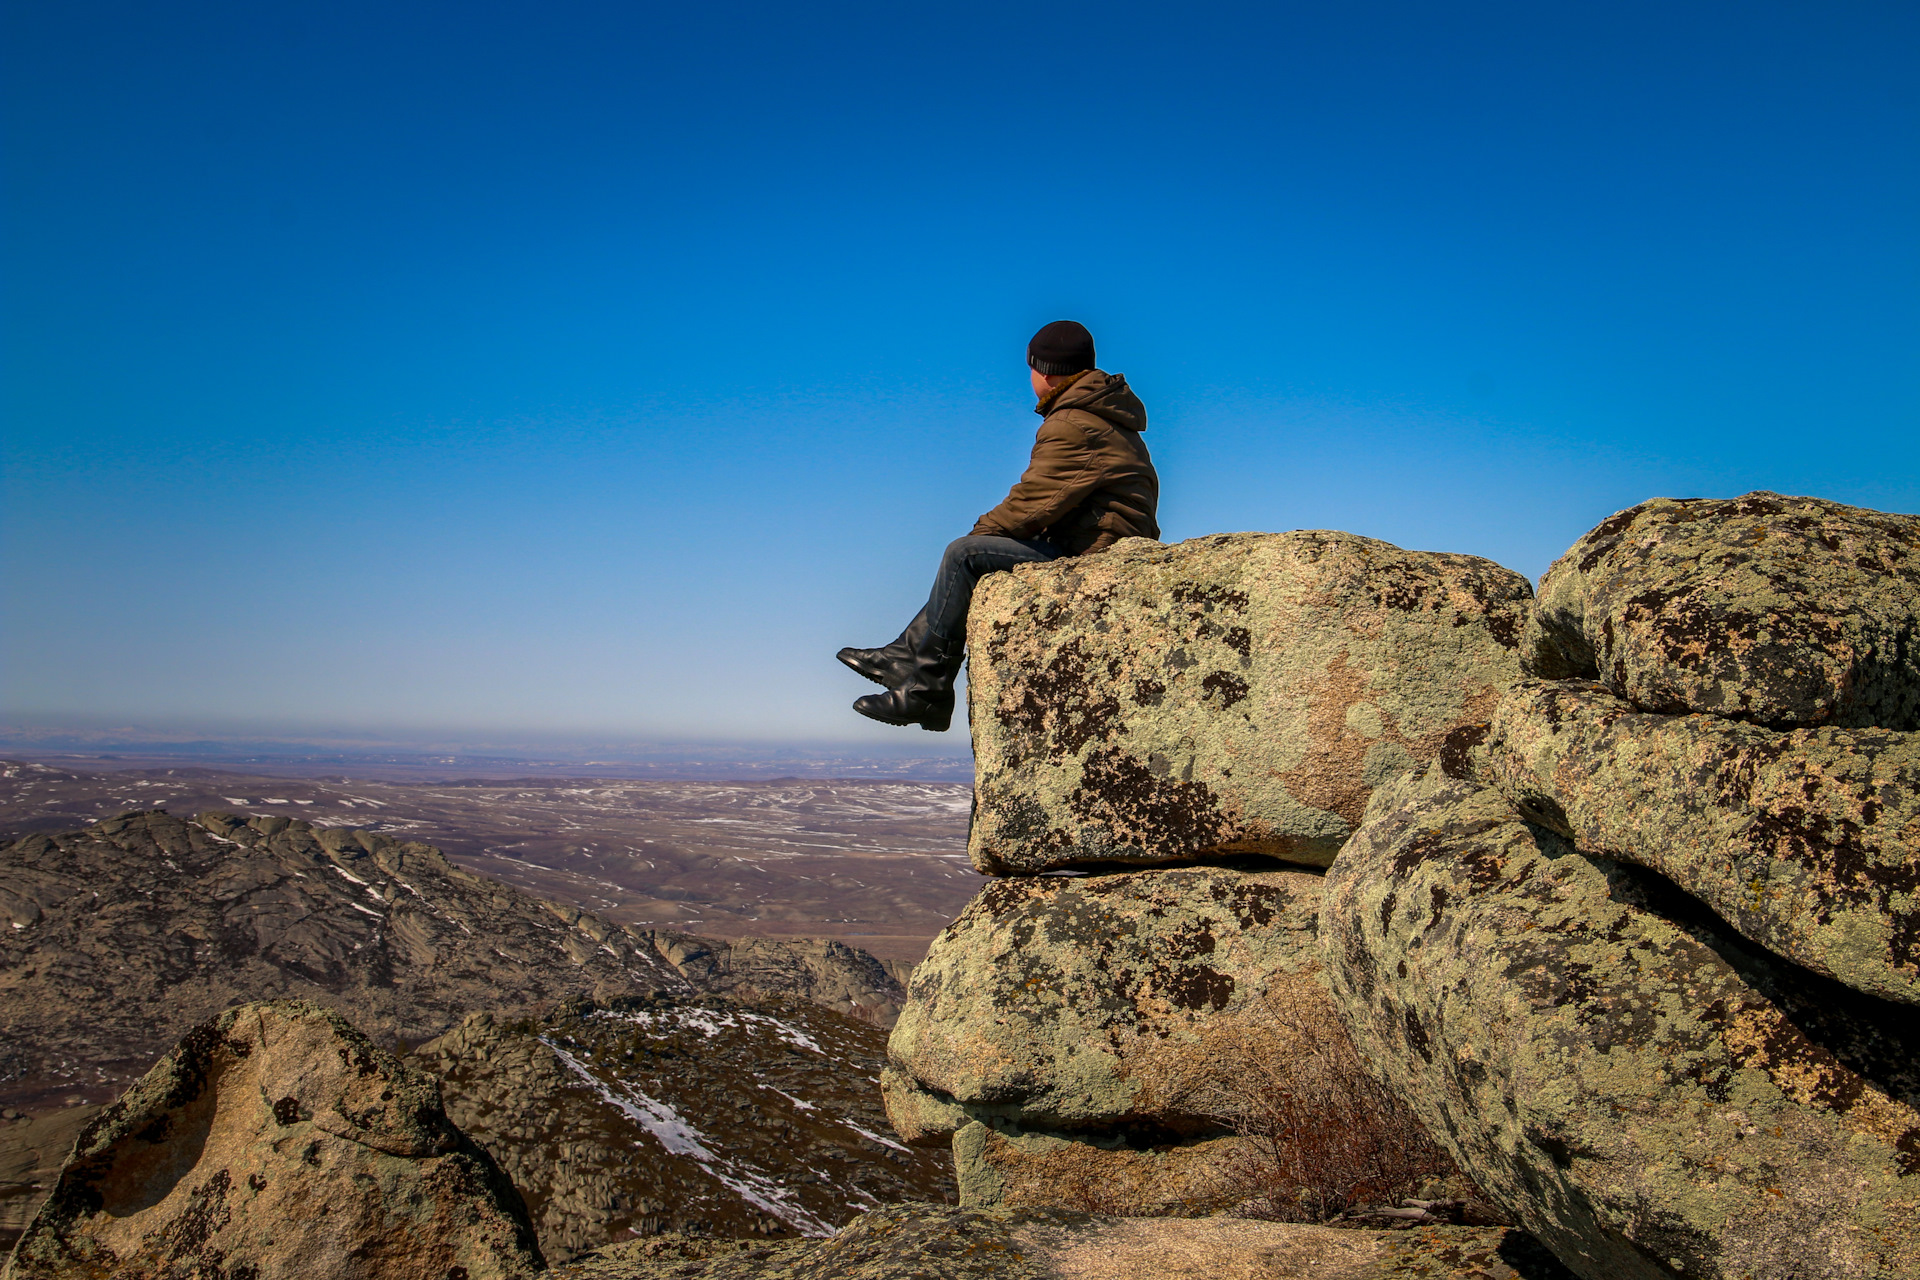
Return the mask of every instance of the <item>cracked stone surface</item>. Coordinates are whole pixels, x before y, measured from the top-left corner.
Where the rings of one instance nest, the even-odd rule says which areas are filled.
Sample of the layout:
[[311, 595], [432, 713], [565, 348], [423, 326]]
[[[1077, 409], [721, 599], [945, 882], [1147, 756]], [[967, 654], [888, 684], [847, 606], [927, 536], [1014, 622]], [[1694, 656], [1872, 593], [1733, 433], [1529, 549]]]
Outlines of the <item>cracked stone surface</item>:
[[1881, 998], [1920, 1005], [1920, 733], [1830, 728], [1779, 731], [1703, 715], [1646, 715], [1592, 682], [1528, 682], [1514, 688], [1495, 714], [1486, 754], [1488, 779], [1525, 815], [1574, 840], [1581, 849], [1650, 867], [1704, 903], [1747, 938], [1803, 966]]
[[1523, 577], [1477, 557], [1408, 551], [1351, 533], [1305, 532], [1208, 536], [1169, 546], [1132, 538], [1099, 555], [1017, 567], [981, 581], [969, 620], [970, 702], [978, 780], [969, 855], [982, 873], [1008, 874], [1103, 863], [1166, 864], [1222, 853], [1248, 851], [1324, 867], [1358, 823], [1373, 787], [1439, 751], [1467, 749], [1503, 691], [1520, 676], [1518, 642], [1532, 599]]
[[1375, 795], [1369, 818], [1330, 871], [1321, 928], [1328, 979], [1354, 1041], [1478, 1185], [1586, 1280], [1910, 1277], [1920, 1273], [1920, 1039], [1910, 1007], [1871, 998], [1756, 949], [1664, 878], [1625, 863], [1581, 853], [1559, 835], [1521, 820], [1498, 791], [1432, 764]]
[[1205, 1124], [1167, 1103], [1150, 1083], [1164, 1072], [1161, 1062], [1187, 1051], [1200, 1024], [1233, 1018], [1272, 984], [1318, 967], [1315, 926], [1324, 880], [1304, 872], [1196, 866], [1081, 877], [1013, 877], [991, 882], [937, 940], [909, 983], [909, 1001], [888, 1042], [891, 1068], [882, 1081], [895, 1130], [912, 1143], [941, 1143], [971, 1120], [1002, 1120], [1026, 1127], [1072, 1130], [1143, 1122], [1164, 1129]]
[[348, 1280], [503, 1280], [531, 1276], [545, 1266], [519, 1196], [493, 1162], [445, 1117], [436, 1083], [374, 1046], [336, 1014], [300, 1000], [246, 1004], [194, 1029], [147, 1074], [85, 1128], [50, 1195], [23, 1235], [4, 1274], [7, 1280], [49, 1280], [111, 1275], [118, 1280], [196, 1276], [249, 1280], [325, 1276]]
[[1920, 729], [1920, 516], [1883, 513], [1812, 498], [1753, 492], [1733, 500], [1655, 499], [1613, 515], [1579, 540], [1545, 575], [1524, 645], [1530, 673], [1549, 679], [1594, 678], [1642, 711], [1707, 713], [1780, 728], [1820, 726]]

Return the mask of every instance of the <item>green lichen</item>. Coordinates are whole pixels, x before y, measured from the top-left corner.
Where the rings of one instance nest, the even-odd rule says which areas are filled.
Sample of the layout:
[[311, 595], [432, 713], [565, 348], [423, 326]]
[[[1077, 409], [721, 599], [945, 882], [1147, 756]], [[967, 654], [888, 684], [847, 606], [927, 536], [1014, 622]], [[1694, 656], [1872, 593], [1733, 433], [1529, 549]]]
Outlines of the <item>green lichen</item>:
[[1532, 596], [1525, 578], [1477, 557], [1411, 552], [1349, 533], [1219, 534], [1168, 547], [1135, 538], [1099, 555], [1024, 567], [983, 580], [969, 622], [970, 681], [978, 805], [969, 851], [978, 869], [996, 875], [1112, 861], [1163, 864], [1225, 851], [1255, 852], [1324, 867], [1359, 820], [1371, 787], [1442, 748], [1451, 733], [1486, 719], [1501, 692], [1519, 676], [1518, 635]]

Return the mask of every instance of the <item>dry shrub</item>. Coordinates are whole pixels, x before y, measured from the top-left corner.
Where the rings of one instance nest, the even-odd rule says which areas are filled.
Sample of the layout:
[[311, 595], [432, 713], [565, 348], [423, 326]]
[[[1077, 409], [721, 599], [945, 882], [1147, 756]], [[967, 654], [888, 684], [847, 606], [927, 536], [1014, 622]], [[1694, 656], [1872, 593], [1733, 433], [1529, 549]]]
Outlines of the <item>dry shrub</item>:
[[1323, 987], [1313, 975], [1299, 975], [1281, 981], [1230, 1017], [1213, 1019], [1195, 1028], [1199, 1041], [1160, 1058], [1142, 1080], [1159, 1105], [1210, 1119], [1244, 1138], [1225, 1157], [1219, 1173], [1236, 1189], [1243, 1215], [1289, 1221], [1324, 1222], [1356, 1207], [1396, 1203], [1425, 1182], [1459, 1177], [1451, 1159], [1424, 1131], [1405, 1104], [1375, 1079], [1358, 1057]]

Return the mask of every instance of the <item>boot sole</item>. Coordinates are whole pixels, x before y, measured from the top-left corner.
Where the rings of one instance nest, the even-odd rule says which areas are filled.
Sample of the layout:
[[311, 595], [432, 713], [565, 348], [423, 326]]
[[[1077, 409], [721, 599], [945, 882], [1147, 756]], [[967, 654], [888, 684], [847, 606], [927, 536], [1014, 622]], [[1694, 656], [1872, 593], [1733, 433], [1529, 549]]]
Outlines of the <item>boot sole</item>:
[[857, 674], [870, 681], [885, 687], [884, 673], [863, 665], [857, 660], [849, 656], [850, 650], [844, 649], [835, 656], [846, 666]]
[[927, 731], [936, 732], [944, 732], [950, 729], [952, 718], [951, 708], [938, 717], [930, 716], [923, 719], [906, 719], [878, 714], [862, 707], [857, 700], [853, 707], [858, 713], [877, 722], [897, 727], [918, 726]]

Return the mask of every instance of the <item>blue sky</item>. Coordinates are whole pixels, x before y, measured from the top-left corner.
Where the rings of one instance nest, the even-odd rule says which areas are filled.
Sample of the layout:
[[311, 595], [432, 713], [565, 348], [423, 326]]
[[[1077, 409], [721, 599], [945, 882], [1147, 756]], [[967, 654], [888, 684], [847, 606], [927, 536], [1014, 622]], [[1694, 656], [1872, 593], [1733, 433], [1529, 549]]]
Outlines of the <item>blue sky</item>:
[[0, 495], [0, 711], [9, 721], [898, 742], [846, 709], [868, 687], [831, 660], [838, 645], [883, 643], [914, 612], [939, 549], [1005, 492], [1032, 442], [1023, 342], [1045, 320], [1081, 318], [1149, 406], [1166, 536], [1323, 526], [1492, 558], [1532, 576], [1605, 514], [1645, 498], [1775, 490], [1920, 511], [1920, 8], [1908, 3], [779, 6], [546, 3], [10, 4], [5, 10], [5, 493]]

